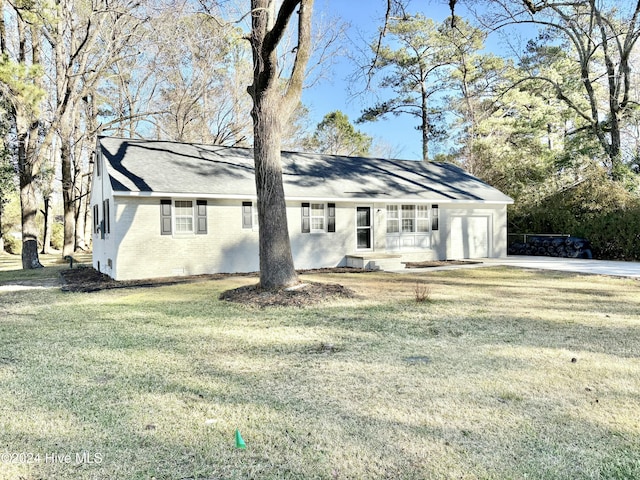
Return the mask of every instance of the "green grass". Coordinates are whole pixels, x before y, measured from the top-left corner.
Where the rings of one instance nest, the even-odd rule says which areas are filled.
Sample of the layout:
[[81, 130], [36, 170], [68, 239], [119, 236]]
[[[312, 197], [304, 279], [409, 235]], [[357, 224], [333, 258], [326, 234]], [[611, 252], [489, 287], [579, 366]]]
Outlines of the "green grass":
[[[69, 267], [69, 262], [63, 259], [61, 254], [55, 254], [39, 255], [40, 262], [46, 267], [44, 269], [28, 270], [22, 270], [21, 256], [8, 254], [5, 251], [0, 254], [0, 284], [8, 282], [16, 282], [57, 278], [60, 271]], [[90, 254], [74, 254], [74, 268], [78, 265], [91, 266], [92, 260]]]
[[[331, 301], [315, 307], [259, 309], [218, 301], [219, 292], [257, 281], [249, 277], [157, 288], [114, 290], [88, 294], [63, 293], [57, 290], [0, 291], [0, 453], [33, 454], [0, 465], [0, 479], [284, 479], [349, 479], [372, 478], [415, 479], [640, 479], [640, 283], [633, 280], [498, 268], [481, 268], [416, 275], [369, 274], [315, 275], [308, 279], [341, 283], [359, 292], [360, 298]], [[415, 302], [416, 282], [429, 284], [429, 302]], [[242, 434], [248, 449], [240, 450], [233, 446], [236, 427]], [[75, 462], [84, 452], [94, 463]]]

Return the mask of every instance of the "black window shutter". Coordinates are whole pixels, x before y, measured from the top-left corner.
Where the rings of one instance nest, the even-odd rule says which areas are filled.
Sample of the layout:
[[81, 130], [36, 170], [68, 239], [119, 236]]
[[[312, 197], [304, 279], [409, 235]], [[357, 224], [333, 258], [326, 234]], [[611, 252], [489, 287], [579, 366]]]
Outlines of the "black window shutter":
[[302, 203], [302, 225], [301, 227], [302, 233], [310, 233], [310, 203]]
[[327, 226], [327, 231], [330, 232], [334, 232], [336, 231], [335, 220], [335, 203], [328, 203], [327, 205], [328, 209]]
[[160, 200], [161, 212], [161, 235], [172, 235], [171, 205], [171, 200]]
[[104, 201], [103, 209], [104, 217], [104, 233], [110, 233], [110, 215], [109, 200], [107, 199], [105, 200]]
[[252, 222], [253, 217], [252, 208], [252, 202], [242, 202], [242, 228], [246, 229], [250, 229], [253, 227]]
[[196, 234], [207, 234], [207, 200], [197, 200], [196, 203], [197, 210], [196, 213], [197, 223], [197, 227]]
[[432, 206], [431, 229], [434, 231], [439, 230], [439, 206], [435, 204]]
[[99, 233], [99, 227], [100, 223], [99, 216], [99, 207], [96, 203], [93, 207], [93, 231], [94, 235]]

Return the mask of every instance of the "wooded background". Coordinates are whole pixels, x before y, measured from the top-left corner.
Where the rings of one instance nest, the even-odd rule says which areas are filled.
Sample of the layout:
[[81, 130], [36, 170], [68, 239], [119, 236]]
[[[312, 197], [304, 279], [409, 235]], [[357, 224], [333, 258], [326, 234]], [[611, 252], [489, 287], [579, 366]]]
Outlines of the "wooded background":
[[[358, 124], [401, 115], [415, 117], [416, 133], [422, 140], [424, 161], [454, 162], [515, 199], [509, 213], [509, 233], [562, 233], [590, 239], [595, 258], [640, 260], [640, 65], [637, 42], [640, 32], [640, 2], [597, 0], [558, 1], [490, 0], [474, 11], [475, 2], [468, 2], [465, 17], [454, 16], [440, 23], [429, 18], [429, 2], [380, 1], [390, 8], [373, 38], [357, 40], [345, 36], [346, 27], [337, 18], [329, 22], [312, 19], [312, 50], [305, 75], [307, 84], [318, 82], [332, 69], [327, 59], [339, 54], [347, 55], [353, 66], [352, 83], [376, 98], [352, 123], [342, 111], [327, 112], [322, 122], [312, 125], [305, 104], [293, 104], [290, 120], [282, 125], [282, 149], [362, 156], [393, 156], [393, 147], [358, 130]], [[0, 228], [3, 249], [22, 254], [24, 268], [39, 267], [38, 252], [60, 250], [63, 256], [91, 248], [89, 194], [97, 134], [248, 147], [254, 146], [253, 97], [246, 92], [254, 85], [254, 65], [251, 2], [177, 2], [110, 0], [0, 0], [0, 156]], [[300, 46], [297, 28], [290, 28], [277, 45], [277, 85], [284, 92], [292, 82], [291, 67]], [[529, 37], [498, 52], [486, 50], [487, 37], [508, 28]], [[446, 153], [431, 154], [433, 145], [446, 145]], [[296, 7], [306, 2], [284, 2]]]

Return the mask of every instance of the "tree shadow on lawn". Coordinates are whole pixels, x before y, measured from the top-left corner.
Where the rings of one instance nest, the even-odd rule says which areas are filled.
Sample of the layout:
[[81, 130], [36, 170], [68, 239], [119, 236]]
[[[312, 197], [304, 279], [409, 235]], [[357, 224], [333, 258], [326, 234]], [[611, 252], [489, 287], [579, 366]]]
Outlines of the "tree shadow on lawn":
[[[501, 390], [473, 392], [473, 382], [464, 391], [447, 391], [451, 378], [441, 382], [429, 380], [435, 389], [420, 387], [420, 380], [440, 375], [437, 364], [412, 365], [401, 360], [402, 351], [395, 358], [361, 359], [350, 357], [350, 351], [318, 352], [310, 342], [286, 343], [284, 350], [272, 343], [248, 352], [216, 351], [209, 358], [181, 349], [172, 362], [166, 345], [154, 354], [152, 344], [164, 344], [163, 338], [151, 338], [138, 351], [146, 351], [152, 362], [133, 368], [119, 349], [105, 356], [114, 359], [100, 363], [100, 345], [93, 360], [86, 353], [94, 348], [91, 341], [70, 347], [68, 354], [85, 358], [86, 370], [68, 373], [61, 357], [48, 367], [53, 369], [45, 387], [61, 391], [54, 405], [47, 401], [50, 392], [26, 389], [29, 379], [22, 378], [24, 415], [36, 409], [49, 419], [63, 418], [69, 420], [69, 431], [44, 424], [40, 436], [23, 433], [27, 448], [65, 452], [86, 449], [105, 452], [106, 457], [100, 466], [77, 469], [63, 465], [37, 465], [33, 470], [46, 479], [54, 468], [62, 478], [94, 478], [97, 470], [106, 478], [116, 476], [170, 478], [311, 478], [449, 478], [452, 471], [478, 477], [521, 478], [528, 474], [538, 478], [590, 478], [586, 472], [602, 472], [597, 478], [636, 478], [607, 474], [614, 460], [619, 471], [640, 475], [640, 466], [632, 460], [640, 453], [640, 439], [627, 431], [611, 428], [582, 416], [579, 409], [564, 410], [562, 399], [556, 399], [549, 410], [546, 398], [503, 398]], [[493, 378], [527, 368], [525, 360], [490, 366]], [[248, 445], [247, 452], [233, 449], [233, 431], [240, 428]], [[389, 368], [404, 371], [402, 379], [388, 379]], [[467, 377], [465, 369], [454, 369], [450, 375]], [[583, 402], [582, 409], [603, 407]], [[25, 444], [13, 445], [9, 436], [7, 446], [25, 448]]]
[[[432, 304], [377, 299], [357, 305], [321, 305], [291, 314], [287, 309], [254, 310], [213, 300], [206, 307], [220, 309], [214, 318], [194, 304], [201, 294], [167, 297], [166, 291], [145, 299], [141, 312], [125, 302], [99, 329], [100, 307], [74, 303], [63, 308], [88, 309], [83, 322], [68, 323], [63, 309], [54, 317], [42, 317], [14, 340], [10, 377], [4, 380], [5, 394], [14, 397], [8, 415], [44, 418], [37, 430], [7, 431], [7, 448], [57, 451], [104, 450], [107, 459], [99, 466], [34, 465], [34, 476], [64, 478], [226, 478], [449, 478], [454, 471], [466, 476], [505, 478], [634, 478], [640, 476], [640, 436], [636, 427], [603, 420], [621, 414], [607, 402], [630, 406], [639, 404], [638, 391], [611, 382], [622, 372], [630, 379], [638, 355], [638, 330], [635, 326], [546, 320], [544, 310], [558, 311], [553, 305], [530, 310], [530, 315], [514, 315], [507, 305], [492, 310], [491, 301], [459, 309], [454, 300], [439, 300]], [[516, 389], [528, 391], [527, 376], [536, 375], [536, 362], [555, 361], [566, 381], [559, 391], [512, 393]], [[619, 367], [592, 386], [572, 379], [572, 372], [596, 367], [605, 356]], [[234, 428], [241, 428], [249, 447], [245, 452], [233, 448]], [[274, 329], [299, 332], [303, 339], [276, 338]], [[200, 329], [210, 323], [214, 329], [194, 337], [189, 328]], [[416, 364], [403, 360], [412, 356], [426, 356], [431, 361]], [[408, 289], [417, 278], [397, 277]], [[20, 364], [28, 352], [32, 365], [25, 370]], [[452, 383], [466, 386], [461, 392], [446, 389]], [[466, 280], [439, 284], [444, 290]], [[505, 288], [504, 282], [496, 282], [489, 292]], [[593, 318], [585, 303], [583, 317]], [[39, 386], [32, 376], [44, 376]], [[401, 372], [400, 381], [391, 372]]]
[[[352, 290], [335, 283], [307, 282], [302, 280], [299, 284], [292, 287], [269, 291], [260, 288], [259, 284], [244, 286], [223, 292], [220, 296], [221, 300], [259, 307], [282, 306], [305, 306], [312, 305], [336, 298], [352, 298], [356, 296]], [[256, 277], [257, 273], [212, 274], [125, 281], [116, 281], [92, 268], [80, 268], [61, 271], [63, 282], [62, 291], [73, 292], [83, 292], [87, 293], [110, 289], [125, 288], [141, 288], [156, 287], [195, 283], [216, 280], [223, 280], [232, 277]], [[313, 273], [364, 273], [364, 270], [349, 268], [329, 268], [298, 271], [299, 275]]]

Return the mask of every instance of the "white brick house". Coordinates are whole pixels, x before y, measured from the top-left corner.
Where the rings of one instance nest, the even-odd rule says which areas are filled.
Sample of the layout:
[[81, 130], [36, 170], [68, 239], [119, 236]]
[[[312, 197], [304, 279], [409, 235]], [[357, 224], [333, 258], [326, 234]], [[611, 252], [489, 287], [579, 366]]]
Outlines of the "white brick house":
[[[510, 198], [452, 164], [348, 157], [282, 152], [284, 182], [290, 238], [296, 268], [303, 269], [351, 265], [373, 268], [402, 268], [401, 261], [439, 259], [501, 257], [506, 255], [506, 211]], [[258, 270], [258, 232], [252, 150], [248, 149], [102, 137], [99, 141], [91, 197], [93, 217], [93, 266], [117, 280], [135, 279], [226, 272], [249, 272]]]

